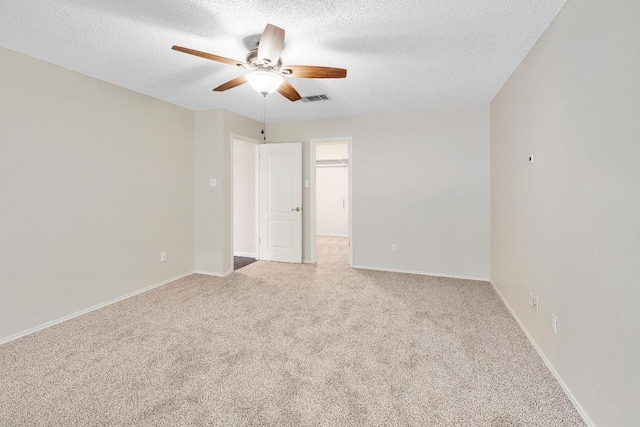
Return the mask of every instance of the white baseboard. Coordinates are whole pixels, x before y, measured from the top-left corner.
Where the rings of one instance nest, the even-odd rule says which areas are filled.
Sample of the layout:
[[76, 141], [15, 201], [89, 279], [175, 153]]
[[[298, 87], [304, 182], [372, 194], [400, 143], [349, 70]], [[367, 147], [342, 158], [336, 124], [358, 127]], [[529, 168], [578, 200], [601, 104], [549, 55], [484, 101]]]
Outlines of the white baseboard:
[[317, 233], [316, 236], [333, 237], [349, 237], [348, 235], [334, 234], [325, 234]]
[[34, 333], [47, 328], [63, 322], [88, 313], [129, 298], [167, 284], [193, 274], [193, 271], [191, 271], [180, 275], [161, 282], [110, 300], [77, 312], [37, 326], [10, 336], [5, 338], [0, 339], [0, 345], [4, 344], [17, 339]]
[[205, 271], [201, 270], [197, 270], [193, 272], [196, 274], [199, 274], [216, 277], [225, 277], [233, 273], [233, 270], [225, 272], [226, 273], [220, 273]]
[[307, 260], [303, 259], [302, 262], [304, 264], [312, 264], [314, 263], [310, 260]]
[[562, 388], [569, 399], [572, 403], [583, 420], [589, 427], [595, 427], [595, 425], [586, 413], [583, 408], [576, 399], [555, 369], [540, 348], [524, 325], [494, 283], [490, 282], [493, 288], [507, 308], [519, 326], [545, 364]]
[[467, 280], [482, 281], [489, 281], [489, 278], [483, 278], [468, 276], [456, 275], [452, 275], [439, 273], [419, 271], [415, 271], [398, 269], [383, 268], [358, 265], [352, 265], [353, 268], [360, 269], [400, 273], [419, 275], [432, 276], [450, 278]]
[[254, 253], [244, 252], [238, 251], [234, 251], [234, 256], [256, 258], [256, 254]]

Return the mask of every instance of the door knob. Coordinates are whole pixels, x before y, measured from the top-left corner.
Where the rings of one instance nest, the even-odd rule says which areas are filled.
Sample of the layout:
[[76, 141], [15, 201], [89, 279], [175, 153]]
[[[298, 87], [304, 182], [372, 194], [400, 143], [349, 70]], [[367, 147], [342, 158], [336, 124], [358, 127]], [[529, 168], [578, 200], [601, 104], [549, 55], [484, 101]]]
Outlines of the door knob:
[[299, 207], [295, 207], [297, 208], [292, 208], [292, 211], [299, 211], [302, 209]]

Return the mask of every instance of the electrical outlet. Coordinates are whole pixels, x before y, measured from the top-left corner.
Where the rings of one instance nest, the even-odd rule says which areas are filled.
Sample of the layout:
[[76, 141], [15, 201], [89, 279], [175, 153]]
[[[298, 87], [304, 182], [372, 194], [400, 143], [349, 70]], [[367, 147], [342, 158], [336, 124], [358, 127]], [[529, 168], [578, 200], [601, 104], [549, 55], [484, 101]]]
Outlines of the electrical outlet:
[[392, 244], [391, 247], [391, 252], [393, 253], [397, 253], [397, 246], [396, 244]]
[[162, 252], [160, 256], [160, 261], [162, 262], [166, 262], [167, 260], [167, 254], [166, 252]]
[[557, 325], [557, 317], [556, 315], [552, 313], [552, 328], [555, 334], [559, 333], [558, 332]]
[[534, 296], [533, 305], [533, 309], [535, 310], [536, 314], [539, 314], [539, 298], [536, 296]]
[[529, 291], [529, 293], [528, 302], [530, 307], [533, 308], [534, 304], [534, 295], [532, 291]]

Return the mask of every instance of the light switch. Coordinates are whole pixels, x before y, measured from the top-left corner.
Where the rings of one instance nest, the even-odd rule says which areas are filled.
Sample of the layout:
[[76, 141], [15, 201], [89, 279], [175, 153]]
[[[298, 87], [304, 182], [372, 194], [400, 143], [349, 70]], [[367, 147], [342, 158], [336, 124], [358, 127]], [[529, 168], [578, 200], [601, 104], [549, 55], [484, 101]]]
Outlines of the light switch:
[[304, 182], [304, 187], [307, 188], [309, 187], [309, 182], [310, 181], [306, 180]]
[[215, 179], [210, 179], [209, 182], [210, 187], [216, 187], [217, 185], [217, 180]]

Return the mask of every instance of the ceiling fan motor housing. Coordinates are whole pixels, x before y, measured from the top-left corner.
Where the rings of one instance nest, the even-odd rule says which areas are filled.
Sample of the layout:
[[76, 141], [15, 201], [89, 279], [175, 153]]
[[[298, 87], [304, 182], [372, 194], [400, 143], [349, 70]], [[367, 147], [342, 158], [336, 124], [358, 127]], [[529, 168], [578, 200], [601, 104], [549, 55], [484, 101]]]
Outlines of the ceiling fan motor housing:
[[275, 65], [269, 64], [264, 63], [258, 59], [258, 49], [254, 47], [246, 56], [246, 61], [250, 68], [269, 68], [273, 70], [279, 70], [282, 66], [282, 60], [280, 57]]

